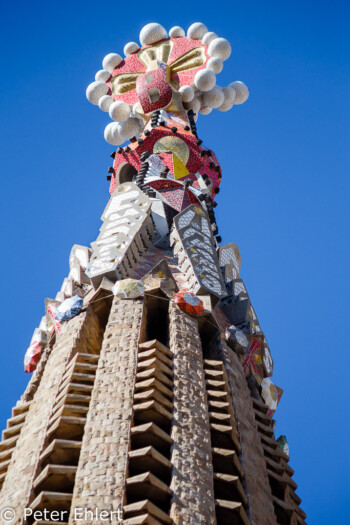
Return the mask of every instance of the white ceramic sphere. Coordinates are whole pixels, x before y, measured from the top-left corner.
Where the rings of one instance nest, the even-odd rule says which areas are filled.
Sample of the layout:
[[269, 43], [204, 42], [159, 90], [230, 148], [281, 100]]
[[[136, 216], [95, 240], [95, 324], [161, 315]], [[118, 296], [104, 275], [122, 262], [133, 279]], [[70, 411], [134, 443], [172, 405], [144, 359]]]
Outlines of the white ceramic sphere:
[[168, 37], [167, 32], [164, 27], [157, 23], [150, 23], [145, 26], [142, 29], [139, 36], [139, 39], [142, 46], [149, 45], [155, 43]]
[[119, 128], [119, 123], [112, 123], [114, 124], [112, 128], [112, 134], [114, 141], [116, 145], [120, 145], [124, 143], [127, 139], [121, 132]]
[[110, 53], [104, 57], [102, 64], [104, 69], [110, 72], [110, 73], [121, 63], [123, 59], [122, 58], [119, 54], [114, 53]]
[[107, 125], [104, 131], [104, 137], [106, 141], [110, 144], [118, 146], [125, 142], [126, 138], [121, 135], [118, 130], [117, 124], [113, 122]]
[[203, 94], [203, 104], [208, 107], [211, 108], [217, 108], [221, 106], [224, 102], [224, 94], [221, 88], [217, 86], [216, 85], [213, 89]]
[[225, 112], [231, 110], [234, 104], [228, 104], [224, 103], [223, 105], [218, 108], [217, 109], [222, 112]]
[[188, 28], [187, 32], [187, 36], [191, 39], [195, 39], [200, 40], [208, 30], [206, 26], [203, 23], [197, 22], [195, 23], [194, 23]]
[[236, 96], [236, 92], [235, 89], [230, 86], [228, 86], [223, 88], [222, 89], [222, 90], [224, 94], [224, 104], [233, 104], [235, 101]]
[[231, 46], [229, 42], [225, 39], [223, 38], [217, 38], [213, 40], [212, 40], [210, 44], [209, 43], [208, 52], [209, 56], [219, 58], [223, 61], [227, 60], [230, 57], [231, 53]]
[[212, 112], [212, 108], [210, 108], [205, 106], [203, 107], [199, 110], [199, 113], [203, 115], [207, 115], [211, 113]]
[[236, 91], [236, 95], [234, 103], [235, 105], [239, 105], [242, 104], [248, 99], [249, 95], [249, 90], [248, 88], [243, 82], [239, 81], [235, 81], [230, 84], [230, 87], [234, 89]]
[[116, 101], [111, 104], [111, 105], [109, 109], [109, 114], [112, 120], [119, 122], [123, 122], [127, 120], [130, 116], [131, 110], [130, 111], [130, 106], [126, 103], [122, 101]]
[[223, 62], [220, 58], [214, 57], [213, 57], [209, 59], [206, 65], [206, 68], [210, 70], [215, 74], [219, 74], [222, 71], [223, 67]]
[[128, 42], [124, 47], [123, 51], [125, 56], [128, 56], [134, 53], [140, 49], [140, 47], [137, 43], [133, 42]]
[[186, 110], [189, 110], [191, 109], [195, 112], [193, 113], [198, 113], [201, 106], [201, 102], [196, 98], [193, 99], [193, 100], [187, 103], [184, 103], [184, 106]]
[[204, 92], [209, 91], [215, 86], [216, 82], [216, 78], [215, 74], [211, 71], [207, 69], [203, 69], [199, 71], [195, 75], [194, 79], [194, 83], [197, 88], [199, 90]]
[[179, 26], [175, 26], [169, 30], [169, 36], [170, 38], [174, 38], [185, 37], [185, 31]]
[[183, 103], [184, 102], [189, 102], [193, 100], [194, 98], [194, 91], [192, 87], [187, 85], [188, 86], [184, 86], [180, 87], [179, 91], [181, 94]]
[[214, 39], [218, 38], [217, 34], [213, 32], [206, 32], [201, 39], [202, 43], [205, 45], [209, 46], [209, 45]]
[[128, 139], [130, 139], [135, 136], [139, 135], [140, 131], [140, 124], [138, 119], [136, 118], [129, 118], [123, 122], [119, 123], [118, 124], [118, 131], [120, 135], [124, 136]]
[[198, 101], [199, 101], [201, 105], [204, 105], [203, 100], [203, 93], [201, 92], [197, 92], [195, 96]]
[[107, 70], [101, 69], [103, 70], [99, 70], [95, 75], [95, 79], [96, 81], [107, 82], [109, 79], [111, 75], [110, 74]]
[[96, 82], [93, 82], [87, 87], [86, 92], [86, 96], [89, 101], [94, 105], [98, 105], [99, 100], [100, 98], [108, 93], [109, 89], [108, 85], [103, 82], [98, 81], [94, 81]]
[[101, 110], [105, 112], [108, 112], [111, 105], [114, 101], [114, 100], [111, 96], [107, 95], [103, 95], [99, 100], [98, 104]]

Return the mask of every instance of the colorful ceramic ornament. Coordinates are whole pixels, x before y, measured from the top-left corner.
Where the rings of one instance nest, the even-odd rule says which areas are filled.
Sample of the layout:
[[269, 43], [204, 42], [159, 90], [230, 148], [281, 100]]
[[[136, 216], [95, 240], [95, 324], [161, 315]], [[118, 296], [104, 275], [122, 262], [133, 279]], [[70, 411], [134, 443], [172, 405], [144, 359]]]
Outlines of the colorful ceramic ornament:
[[268, 414], [271, 418], [277, 407], [277, 406], [283, 393], [283, 390], [275, 385], [269, 378], [265, 378], [260, 382], [261, 390], [261, 395], [265, 403], [269, 409]]
[[[213, 199], [215, 199], [221, 180], [221, 168], [218, 160], [214, 153], [203, 145], [191, 132], [185, 129], [186, 120], [181, 123], [170, 120], [159, 126], [153, 127], [151, 133], [141, 135], [140, 140], [132, 142], [126, 149], [119, 148], [114, 157], [113, 170], [110, 186], [110, 194], [114, 191], [117, 186], [136, 177], [142, 166], [141, 156], [145, 153], [151, 153], [151, 158], [147, 160], [149, 167], [145, 176], [147, 185], [149, 175], [159, 178], [162, 167], [168, 167], [167, 181], [172, 179], [179, 183], [190, 182], [191, 186], [187, 189], [192, 195], [201, 193], [205, 193]], [[114, 124], [112, 124], [112, 132], [114, 133]], [[207, 178], [208, 184], [203, 180]], [[176, 129], [176, 133], [172, 132]]]
[[194, 294], [190, 292], [184, 291], [183, 290], [178, 292], [174, 295], [174, 299], [177, 304], [181, 310], [193, 317], [200, 315], [204, 312], [203, 302]]
[[57, 307], [59, 306], [59, 302], [54, 300], [48, 299], [45, 300], [46, 317], [47, 327], [48, 333], [51, 333], [56, 332], [57, 335], [61, 334], [61, 330], [62, 331], [60, 322], [55, 318], [56, 312]]
[[30, 345], [26, 352], [24, 360], [24, 368], [25, 372], [29, 373], [33, 372], [36, 368], [38, 362], [39, 362], [41, 355], [42, 347], [39, 341], [33, 341]]
[[242, 364], [246, 376], [253, 375], [257, 378], [259, 385], [265, 374], [263, 363], [263, 341], [264, 337], [257, 335], [253, 336], [247, 335], [250, 342], [249, 348], [246, 349], [247, 353], [243, 359]]
[[25, 354], [24, 361], [24, 368], [25, 372], [30, 373], [34, 371], [41, 357], [42, 351], [45, 346], [46, 346], [47, 340], [46, 332], [45, 332], [39, 328], [36, 328], [32, 337], [30, 345]]
[[166, 80], [166, 72], [167, 66], [163, 63], [158, 63], [159, 68], [157, 69], [138, 76], [136, 80], [136, 89], [139, 101], [141, 105], [144, 114], [146, 115], [164, 107], [167, 107], [171, 102], [173, 94], [170, 85]]
[[[113, 119], [120, 122], [113, 108], [113, 101], [122, 102], [128, 106], [133, 116], [140, 120], [140, 125], [143, 130], [150, 120], [152, 112], [162, 109], [180, 115], [191, 109], [195, 112], [194, 121], [198, 116], [198, 112], [209, 114], [214, 107], [223, 112], [232, 108], [234, 104], [241, 104], [248, 98], [249, 92], [246, 86], [240, 82], [235, 82], [224, 88], [216, 86], [216, 75], [223, 70], [223, 62], [231, 55], [231, 47], [228, 41], [207, 30], [204, 24], [196, 21], [189, 29], [186, 37], [184, 31], [178, 26], [171, 29], [169, 33], [158, 23], [147, 24], [140, 32], [141, 49], [135, 42], [130, 42], [124, 47], [125, 59], [114, 53], [108, 54], [103, 61], [103, 69], [96, 73], [95, 80], [87, 87], [86, 96], [90, 102], [100, 107], [102, 111], [107, 111], [112, 107]], [[105, 136], [108, 142], [115, 145], [120, 145], [128, 138], [123, 131], [107, 126]], [[126, 126], [129, 130], [128, 119]]]
[[261, 385], [261, 394], [264, 400], [266, 405], [272, 410], [276, 410], [278, 402], [278, 394], [277, 390], [275, 386], [269, 378], [264, 378], [261, 382], [260, 387]]
[[287, 439], [285, 435], [282, 435], [276, 440], [279, 446], [284, 453], [289, 456], [290, 455], [290, 451], [289, 446]]
[[200, 204], [196, 197], [194, 196], [192, 192], [179, 183], [167, 179], [165, 180], [158, 180], [149, 182], [148, 185], [152, 188], [156, 190], [162, 200], [171, 207], [180, 212], [185, 209], [192, 204], [196, 203], [198, 205]]
[[79, 296], [75, 295], [75, 296], [69, 298], [63, 301], [56, 309], [55, 319], [61, 322], [70, 320], [70, 319], [79, 314], [83, 305], [83, 299]]
[[244, 353], [248, 349], [249, 345], [249, 341], [244, 332], [233, 325], [231, 325], [226, 329], [225, 334], [225, 338], [230, 347], [238, 353]]
[[145, 288], [140, 280], [132, 279], [125, 279], [116, 282], [112, 289], [113, 294], [118, 297], [124, 299], [135, 299], [140, 297], [144, 295]]

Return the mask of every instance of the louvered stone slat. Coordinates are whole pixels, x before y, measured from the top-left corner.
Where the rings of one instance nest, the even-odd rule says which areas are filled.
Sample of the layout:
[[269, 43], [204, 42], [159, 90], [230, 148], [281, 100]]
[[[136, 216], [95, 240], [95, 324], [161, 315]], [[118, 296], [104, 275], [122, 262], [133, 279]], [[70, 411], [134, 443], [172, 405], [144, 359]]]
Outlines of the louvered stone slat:
[[169, 388], [166, 386], [160, 381], [154, 377], [143, 381], [138, 381], [135, 385], [135, 391], [138, 391], [147, 390], [151, 388], [155, 388], [157, 390], [162, 394], [171, 400], [173, 399], [173, 391]]
[[162, 502], [169, 501], [172, 492], [168, 486], [158, 478], [149, 472], [130, 477], [126, 480], [128, 499], [129, 497], [131, 501], [140, 499], [140, 497]]
[[153, 399], [160, 403], [172, 412], [173, 403], [166, 398], [166, 397], [161, 394], [155, 389], [154, 388], [149, 390], [148, 390], [134, 394], [134, 401], [139, 402], [150, 399]]
[[[240, 501], [247, 505], [247, 498], [243, 489], [242, 485], [238, 476], [231, 475], [222, 473], [218, 473], [214, 472], [214, 490], [216, 497], [218, 497], [227, 500], [235, 500]], [[218, 494], [220, 491], [220, 497]]]
[[171, 369], [172, 369], [173, 365], [173, 363], [172, 359], [171, 359], [165, 355], [160, 351], [158, 349], [154, 348], [154, 349], [147, 350], [138, 353], [138, 362], [143, 361], [149, 359], [156, 358], [160, 361], [162, 362]]
[[135, 420], [141, 423], [145, 423], [153, 421], [161, 427], [164, 426], [169, 426], [172, 418], [172, 414], [167, 410], [159, 403], [153, 400], [142, 403], [136, 404], [133, 407]]
[[73, 465], [77, 465], [79, 457], [81, 448], [81, 441], [60, 439], [55, 439], [49, 444], [41, 454], [40, 459], [42, 466], [45, 466], [47, 462], [64, 465], [64, 464]]
[[131, 436], [132, 448], [138, 448], [146, 445], [150, 445], [155, 447], [159, 451], [164, 453], [168, 453], [173, 442], [173, 441], [169, 434], [164, 431], [157, 425], [153, 422], [152, 422], [141, 425], [135, 426], [131, 428]]
[[172, 520], [165, 512], [148, 500], [143, 500], [138, 502], [126, 505], [123, 508], [123, 516], [127, 518], [129, 516], [133, 517], [144, 514], [146, 512], [151, 515], [162, 523], [168, 525], [172, 525]]
[[33, 486], [36, 491], [39, 489], [46, 491], [60, 492], [63, 488], [67, 493], [73, 491], [75, 476], [77, 468], [76, 466], [59, 465], [52, 464], [48, 464], [43, 470], [36, 478], [34, 482]]
[[230, 525], [234, 524], [251, 525], [248, 519], [242, 503], [220, 499], [215, 499], [217, 523], [221, 525]]
[[139, 371], [142, 371], [143, 369], [154, 368], [158, 369], [160, 371], [171, 378], [173, 377], [173, 369], [166, 365], [160, 360], [156, 357], [153, 357], [153, 358], [146, 360], [138, 362], [138, 363], [137, 367]]
[[[146, 379], [154, 378], [160, 381], [170, 388], [174, 387], [173, 386], [173, 381], [168, 377], [156, 368], [149, 368], [149, 369], [141, 371], [136, 374], [136, 378], [137, 382], [139, 381], [148, 380]], [[136, 387], [137, 389], [138, 385], [136, 382], [135, 389]]]

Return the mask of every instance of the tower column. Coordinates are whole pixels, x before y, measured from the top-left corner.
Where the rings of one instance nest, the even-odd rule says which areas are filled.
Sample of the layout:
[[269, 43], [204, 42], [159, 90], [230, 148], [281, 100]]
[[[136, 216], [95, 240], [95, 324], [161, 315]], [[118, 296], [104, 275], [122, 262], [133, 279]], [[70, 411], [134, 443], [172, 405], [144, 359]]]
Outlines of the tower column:
[[[75, 484], [69, 524], [82, 523], [76, 509], [83, 508], [86, 513], [83, 522], [87, 525], [94, 522], [90, 517], [92, 512], [101, 511], [116, 512], [123, 507], [124, 501], [130, 432], [133, 410], [133, 396], [137, 362], [137, 354], [142, 320], [143, 300], [124, 301], [114, 297], [104, 337], [85, 430]], [[114, 520], [117, 522], [117, 513]]]
[[237, 355], [223, 343], [222, 346], [222, 356], [229, 381], [232, 399], [236, 411], [242, 452], [240, 459], [241, 465], [245, 473], [245, 482], [251, 521], [252, 525], [275, 525], [277, 524], [269, 481], [268, 479], [264, 454], [258, 432], [255, 417], [252, 400], [243, 369], [240, 361]]
[[16, 520], [12, 522], [19, 525], [23, 523], [24, 509], [29, 506], [33, 484], [39, 465], [39, 459], [46, 440], [55, 398], [57, 396], [68, 361], [79, 351], [92, 351], [98, 352], [101, 344], [102, 335], [96, 315], [91, 307], [84, 312], [66, 323], [51, 352], [43, 372], [42, 378], [35, 394], [16, 444], [0, 496], [0, 508], [11, 507], [16, 514]]
[[174, 355], [174, 406], [172, 432], [173, 443], [172, 454], [173, 469], [171, 486], [173, 493], [170, 515], [175, 524], [216, 524], [213, 483], [213, 475], [208, 408], [206, 397], [201, 343], [198, 329], [197, 320], [184, 313], [174, 304], [170, 302], [170, 349]]

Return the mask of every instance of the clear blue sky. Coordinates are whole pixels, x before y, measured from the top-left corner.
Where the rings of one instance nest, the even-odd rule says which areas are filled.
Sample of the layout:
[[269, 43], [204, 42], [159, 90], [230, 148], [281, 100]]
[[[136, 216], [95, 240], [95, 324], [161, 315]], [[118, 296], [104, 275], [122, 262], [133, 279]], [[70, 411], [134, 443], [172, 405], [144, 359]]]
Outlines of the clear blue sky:
[[221, 85], [240, 79], [250, 87], [250, 101], [228, 113], [215, 112], [198, 120], [199, 136], [216, 152], [223, 170], [222, 190], [218, 198], [217, 216], [224, 243], [236, 241], [242, 254], [242, 275], [270, 345], [275, 364], [274, 381], [285, 390], [276, 415], [278, 434], [286, 434], [290, 445], [291, 462], [309, 524], [341, 524], [347, 522], [349, 498], [349, 361], [348, 301], [349, 291], [349, 163], [350, 80], [349, 67], [349, 4], [344, 1], [314, 1], [148, 2], [81, 2], [42, 2], [1, 2], [0, 15], [1, 68], [0, 135], [2, 183], [1, 200], [1, 343], [0, 422], [2, 427], [30, 377], [23, 372], [23, 357], [33, 331], [44, 312], [44, 297], [54, 297], [68, 271], [68, 256], [73, 243], [88, 244], [96, 239], [102, 212], [108, 197], [107, 171], [112, 149], [102, 138], [108, 116], [86, 102], [85, 91], [107, 52], [122, 52], [125, 42], [138, 40], [139, 31], [147, 22], [158, 21], [168, 29], [176, 24], [187, 28], [193, 21], [202, 21], [214, 32], [229, 39], [234, 50], [217, 82]]

